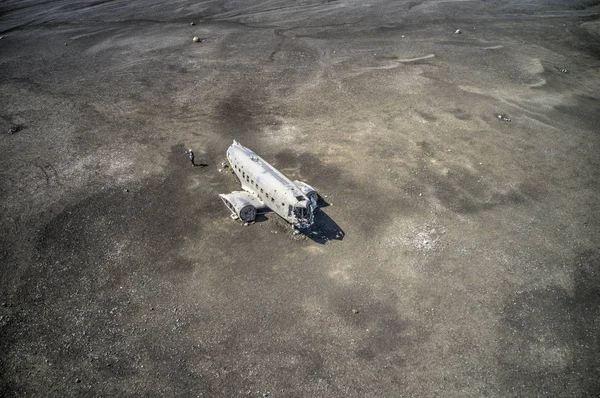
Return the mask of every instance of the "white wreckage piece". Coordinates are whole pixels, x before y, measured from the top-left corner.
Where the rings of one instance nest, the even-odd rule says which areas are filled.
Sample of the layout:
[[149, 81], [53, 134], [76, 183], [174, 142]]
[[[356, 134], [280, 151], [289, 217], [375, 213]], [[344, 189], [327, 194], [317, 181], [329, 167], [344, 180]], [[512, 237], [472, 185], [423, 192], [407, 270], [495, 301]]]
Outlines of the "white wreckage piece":
[[273, 211], [297, 229], [307, 229], [314, 223], [314, 213], [317, 208], [318, 194], [312, 187], [302, 181], [292, 181], [251, 150], [243, 146], [234, 140], [232, 145], [228, 149], [226, 153], [230, 166], [240, 180], [243, 191], [235, 191], [228, 194], [220, 194], [219, 196], [232, 213], [231, 217], [247, 223], [255, 220], [258, 210], [267, 210]]

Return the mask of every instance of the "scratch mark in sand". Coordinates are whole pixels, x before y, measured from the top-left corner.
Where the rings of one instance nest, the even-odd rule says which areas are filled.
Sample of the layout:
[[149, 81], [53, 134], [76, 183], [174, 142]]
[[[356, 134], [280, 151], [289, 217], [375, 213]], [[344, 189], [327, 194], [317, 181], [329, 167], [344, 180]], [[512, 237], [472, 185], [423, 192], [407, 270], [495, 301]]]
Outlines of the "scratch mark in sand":
[[413, 62], [421, 60], [428, 59], [435, 57], [435, 54], [430, 54], [423, 56], [414, 58], [410, 58], [402, 59], [397, 60], [398, 62], [405, 63]]

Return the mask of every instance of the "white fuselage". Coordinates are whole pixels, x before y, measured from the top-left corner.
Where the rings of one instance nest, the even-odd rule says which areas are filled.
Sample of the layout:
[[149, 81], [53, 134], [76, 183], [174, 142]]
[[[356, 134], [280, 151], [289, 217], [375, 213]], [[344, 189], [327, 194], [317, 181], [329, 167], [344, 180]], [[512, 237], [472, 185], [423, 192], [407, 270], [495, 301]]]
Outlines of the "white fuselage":
[[234, 141], [227, 151], [227, 158], [233, 170], [241, 182], [242, 189], [256, 197], [264, 206], [269, 208], [294, 226], [301, 228], [309, 227], [313, 222], [314, 205], [298, 186], [251, 150]]

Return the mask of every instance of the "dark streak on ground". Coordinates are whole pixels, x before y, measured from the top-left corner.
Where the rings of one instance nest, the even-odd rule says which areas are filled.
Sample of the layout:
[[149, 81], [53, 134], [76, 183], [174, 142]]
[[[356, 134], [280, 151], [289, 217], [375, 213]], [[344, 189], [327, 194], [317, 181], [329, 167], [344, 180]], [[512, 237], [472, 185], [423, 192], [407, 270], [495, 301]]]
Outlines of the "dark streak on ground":
[[[562, 385], [562, 393], [566, 394], [570, 391], [579, 391], [582, 396], [600, 396], [600, 380], [597, 376], [600, 360], [597, 354], [600, 350], [600, 338], [597, 332], [597, 323], [600, 317], [600, 249], [581, 251], [573, 261], [575, 286], [573, 294], [558, 285], [542, 290], [524, 291], [508, 298], [505, 305], [501, 326], [501, 340], [497, 355], [503, 371], [502, 377], [504, 393], [518, 395], [525, 394], [532, 389], [542, 391]], [[535, 352], [523, 358], [518, 352]], [[571, 372], [577, 372], [577, 378], [565, 377]], [[556, 390], [557, 395], [561, 395], [561, 390]]]

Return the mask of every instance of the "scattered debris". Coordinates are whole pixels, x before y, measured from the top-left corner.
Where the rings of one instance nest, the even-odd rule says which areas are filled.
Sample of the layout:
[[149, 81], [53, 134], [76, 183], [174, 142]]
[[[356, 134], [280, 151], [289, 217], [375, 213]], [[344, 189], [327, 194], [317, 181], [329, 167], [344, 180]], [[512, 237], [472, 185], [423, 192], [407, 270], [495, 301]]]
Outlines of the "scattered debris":
[[11, 135], [16, 133], [20, 131], [22, 128], [22, 126], [18, 125], [13, 125], [7, 130], [7, 134]]
[[564, 68], [563, 68], [559, 70], [561, 71], [560, 72], [564, 73], [568, 73], [568, 69]]
[[227, 162], [222, 162], [221, 164], [221, 168], [218, 169], [219, 172], [229, 172], [232, 170]]
[[454, 34], [461, 34], [463, 33], [461, 29], [458, 29], [454, 31]]
[[199, 42], [202, 40], [198, 37], [196, 35], [193, 39], [193, 42]]
[[511, 119], [502, 114], [498, 114], [497, 117], [500, 120], [508, 122], [511, 122]]

